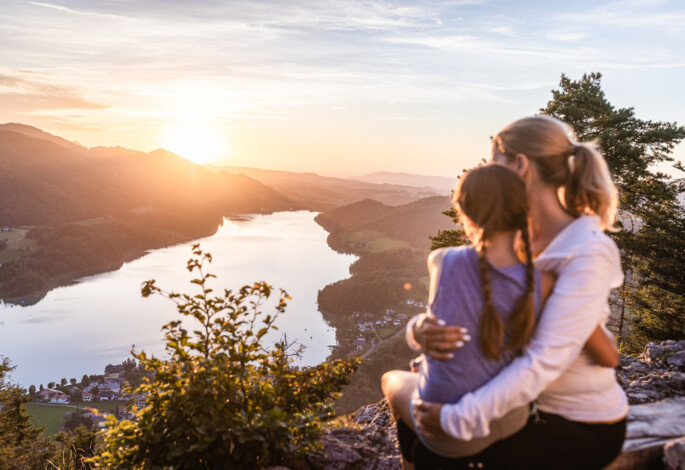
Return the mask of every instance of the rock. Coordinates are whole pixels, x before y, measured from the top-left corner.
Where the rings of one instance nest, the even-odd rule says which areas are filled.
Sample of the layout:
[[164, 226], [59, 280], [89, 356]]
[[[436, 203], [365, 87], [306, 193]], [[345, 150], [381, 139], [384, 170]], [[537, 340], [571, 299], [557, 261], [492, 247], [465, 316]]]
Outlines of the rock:
[[394, 422], [387, 402], [383, 400], [377, 403], [365, 406], [350, 415], [342, 418], [336, 427], [331, 427], [324, 432], [323, 441], [324, 447], [323, 452], [306, 457], [312, 469], [331, 470], [365, 469], [372, 470], [399, 470], [401, 465]]
[[608, 466], [602, 470], [646, 470], [650, 469], [659, 470], [663, 469], [663, 465], [662, 461], [663, 455], [663, 447], [659, 446], [631, 452], [623, 452]]
[[669, 442], [663, 448], [664, 455], [663, 460], [667, 469], [672, 470], [685, 470], [685, 437]]
[[[678, 369], [677, 363], [682, 359], [681, 353], [685, 352], [675, 349], [681, 344], [685, 344], [685, 341], [673, 342], [674, 347], [662, 347], [655, 343], [650, 343], [640, 357], [646, 360], [628, 356], [621, 356], [616, 372], [618, 381], [626, 392], [630, 405], [648, 403], [679, 396], [685, 396], [685, 372]], [[670, 366], [666, 363], [671, 359]]]
[[659, 366], [678, 371], [685, 372], [685, 340], [679, 341], [670, 340], [660, 343], [648, 343], [641, 357], [644, 361], [653, 363]]
[[681, 350], [669, 356], [665, 359], [666, 365], [674, 369], [683, 371], [685, 368], [685, 350]]
[[685, 436], [685, 397], [677, 397], [654, 403], [631, 406], [628, 418], [628, 427], [623, 450], [627, 452], [645, 449], [652, 447], [660, 447], [669, 442]]

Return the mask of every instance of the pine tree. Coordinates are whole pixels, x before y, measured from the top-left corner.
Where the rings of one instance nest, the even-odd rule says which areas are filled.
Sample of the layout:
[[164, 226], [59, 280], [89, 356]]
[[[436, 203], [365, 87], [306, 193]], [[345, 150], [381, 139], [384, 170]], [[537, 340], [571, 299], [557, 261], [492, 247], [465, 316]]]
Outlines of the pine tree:
[[430, 236], [431, 242], [431, 250], [433, 250], [444, 247], [457, 246], [463, 245], [468, 243], [464, 230], [460, 227], [458, 217], [456, 210], [452, 208], [442, 213], [451, 218], [455, 225], [455, 229], [441, 230], [434, 236]]
[[[683, 178], [676, 179], [653, 169], [656, 164], [675, 161], [671, 154], [674, 148], [685, 136], [685, 127], [672, 123], [637, 119], [633, 108], [615, 108], [606, 98], [601, 88], [601, 73], [590, 73], [575, 82], [562, 73], [559, 90], [552, 90], [552, 99], [540, 111], [573, 125], [578, 141], [597, 140], [600, 145], [620, 194], [620, 230], [612, 235], [621, 250], [626, 282], [614, 296], [614, 307], [619, 313], [613, 325], [630, 351], [640, 351], [648, 340], [685, 339], [685, 212], [677, 199], [685, 188]], [[464, 244], [465, 238], [461, 229], [440, 232], [431, 238], [433, 249]], [[685, 172], [682, 162], [674, 162], [676, 171]], [[456, 213], [452, 210], [444, 213], [458, 223]], [[626, 320], [634, 322], [634, 329], [629, 332], [625, 326]]]
[[[635, 329], [630, 340], [633, 349], [640, 349], [647, 340], [685, 339], [685, 212], [677, 200], [684, 188], [682, 179], [674, 179], [664, 173], [654, 170], [654, 165], [665, 162], [673, 162], [672, 150], [685, 136], [685, 127], [672, 123], [637, 119], [633, 108], [616, 108], [608, 102], [601, 88], [601, 73], [590, 73], [575, 82], [562, 74], [559, 90], [552, 90], [552, 99], [540, 111], [573, 125], [578, 141], [597, 140], [600, 145], [620, 193], [620, 223], [622, 230], [613, 235], [622, 253], [627, 282], [619, 292], [617, 306], [620, 312], [619, 329], [628, 310], [635, 321]], [[684, 171], [681, 162], [673, 166], [679, 171]]]
[[37, 468], [43, 468], [43, 464], [53, 451], [53, 445], [45, 439], [40, 437], [43, 428], [33, 428], [27, 406], [30, 399], [23, 389], [7, 381], [6, 375], [13, 369], [6, 358], [0, 358], [0, 410], [0, 470], [6, 470], [22, 468], [32, 469]]

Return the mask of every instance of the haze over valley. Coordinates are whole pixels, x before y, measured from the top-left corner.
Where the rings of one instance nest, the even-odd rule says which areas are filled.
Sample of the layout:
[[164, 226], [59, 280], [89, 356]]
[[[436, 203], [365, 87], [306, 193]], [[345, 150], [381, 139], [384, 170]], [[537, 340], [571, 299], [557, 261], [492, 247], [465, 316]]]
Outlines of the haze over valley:
[[[12, 123], [0, 125], [0, 222], [6, 242], [0, 254], [0, 292], [6, 305], [1, 308], [3, 345], [18, 367], [13, 377], [26, 387], [56, 376], [92, 373], [125, 359], [132, 344], [153, 352], [161, 347], [157, 325], [174, 310], [160, 302], [149, 303], [140, 297], [140, 284], [147, 279], [171, 280], [169, 288], [184, 290], [181, 269], [195, 240], [215, 256], [220, 285], [236, 288], [242, 283], [264, 280], [289, 291], [293, 299], [288, 313], [281, 318], [281, 333], [307, 347], [300, 363], [306, 365], [354, 352], [360, 335], [352, 311], [367, 311], [369, 307], [343, 307], [326, 285], [349, 279], [352, 261], [365, 253], [389, 253], [376, 267], [392, 266], [396, 259], [411, 260], [411, 268], [382, 274], [380, 282], [376, 271], [361, 268], [367, 283], [381, 282], [388, 286], [375, 294], [378, 304], [367, 313], [390, 325], [378, 340], [401, 329], [400, 319], [406, 319], [411, 307], [401, 317], [387, 316], [386, 309], [398, 309], [406, 299], [425, 303], [425, 257], [430, 246], [429, 236], [453, 225], [441, 212], [450, 206], [446, 185], [452, 178], [390, 173], [362, 176], [360, 180], [253, 168], [202, 166], [162, 149], [147, 153], [121, 148], [86, 148], [30, 126]], [[352, 297], [365, 298], [355, 281], [346, 288], [355, 292]], [[60, 338], [58, 345], [48, 340], [53, 334]], [[373, 346], [374, 338], [363, 349]]]

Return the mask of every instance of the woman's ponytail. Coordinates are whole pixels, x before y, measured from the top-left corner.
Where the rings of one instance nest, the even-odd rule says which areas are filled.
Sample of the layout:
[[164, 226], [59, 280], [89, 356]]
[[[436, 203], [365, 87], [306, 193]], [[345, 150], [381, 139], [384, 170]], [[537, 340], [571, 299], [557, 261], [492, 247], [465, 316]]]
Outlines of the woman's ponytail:
[[593, 143], [574, 143], [568, 159], [569, 167], [569, 175], [564, 188], [564, 202], [571, 215], [578, 216], [588, 213], [594, 213], [600, 217], [603, 228], [611, 230], [614, 224], [618, 202], [618, 193], [609, 173], [608, 165]]
[[521, 153], [534, 163], [542, 180], [556, 188], [563, 188], [564, 193], [562, 201], [571, 215], [595, 214], [599, 216], [604, 229], [612, 231], [618, 204], [617, 190], [612, 181], [607, 164], [594, 143], [576, 143], [572, 127], [565, 123], [549, 116], [539, 115], [518, 120], [508, 126], [493, 138], [493, 154], [504, 155], [509, 161]]

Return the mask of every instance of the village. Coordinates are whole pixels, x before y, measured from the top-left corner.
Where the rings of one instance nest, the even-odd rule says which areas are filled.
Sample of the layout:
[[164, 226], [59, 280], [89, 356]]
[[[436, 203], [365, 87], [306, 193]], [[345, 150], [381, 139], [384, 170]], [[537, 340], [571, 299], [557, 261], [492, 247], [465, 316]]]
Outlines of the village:
[[51, 381], [45, 389], [41, 383], [38, 391], [33, 384], [29, 389], [29, 394], [34, 400], [29, 404], [33, 415], [39, 422], [42, 415], [47, 415], [50, 407], [61, 410], [65, 407], [74, 409], [57, 416], [60, 422], [58, 428], [70, 427], [69, 423], [82, 424], [89, 428], [93, 427], [104, 428], [108, 416], [113, 416], [118, 420], [134, 418], [134, 408], [139, 409], [146, 405], [147, 398], [145, 394], [139, 394], [131, 392], [141, 383], [142, 379], [147, 373], [136, 365], [135, 361], [129, 359], [118, 365], [108, 365], [102, 375], [84, 375], [80, 383], [73, 377], [68, 384], [66, 379], [62, 379], [60, 384]]
[[[408, 299], [401, 302], [401, 306], [397, 309], [388, 308], [380, 318], [376, 315], [368, 313], [354, 312], [352, 316], [354, 321], [357, 325], [358, 331], [357, 335], [353, 342], [353, 348], [347, 355], [353, 355], [360, 354], [367, 355], [376, 346], [387, 339], [396, 335], [399, 331], [403, 330], [410, 315], [424, 311], [426, 307], [425, 303], [414, 299]], [[404, 310], [401, 312], [397, 310]]]

